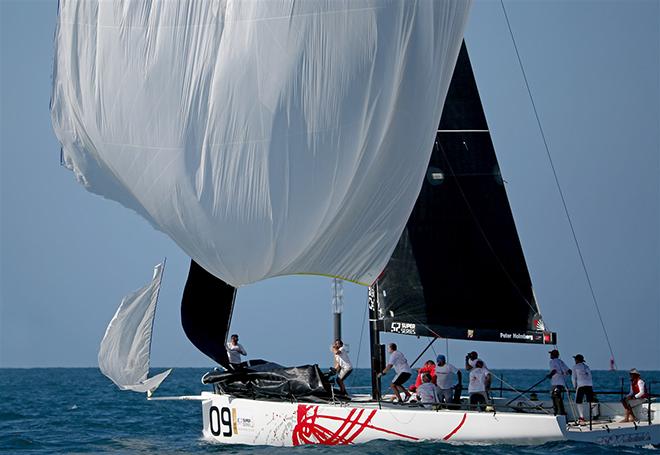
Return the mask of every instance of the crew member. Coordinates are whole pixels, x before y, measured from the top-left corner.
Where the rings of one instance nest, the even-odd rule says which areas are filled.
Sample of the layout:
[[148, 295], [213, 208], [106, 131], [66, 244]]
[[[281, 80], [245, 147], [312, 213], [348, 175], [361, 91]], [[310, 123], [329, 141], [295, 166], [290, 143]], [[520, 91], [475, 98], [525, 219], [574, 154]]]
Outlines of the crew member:
[[228, 343], [227, 341], [226, 347], [230, 365], [235, 369], [241, 368], [241, 355], [246, 356], [247, 353], [243, 346], [238, 342], [239, 338], [237, 334], [232, 334]]
[[447, 363], [445, 355], [437, 355], [437, 366], [435, 372], [436, 372], [438, 391], [438, 395], [441, 403], [449, 404], [454, 401], [454, 390], [462, 381], [462, 375], [461, 371], [451, 364]]
[[551, 381], [551, 394], [553, 405], [554, 415], [566, 415], [563, 399], [563, 395], [566, 389], [566, 377], [571, 375], [572, 373], [571, 369], [559, 358], [560, 355], [558, 349], [549, 350], [550, 358], [549, 365], [550, 371], [547, 376]]
[[432, 360], [427, 360], [423, 366], [418, 370], [418, 375], [416, 381], [414, 385], [409, 386], [409, 392], [415, 392], [420, 385], [421, 385], [423, 381], [423, 377], [424, 373], [428, 373], [430, 375], [432, 384], [436, 384], [436, 363]]
[[470, 398], [470, 405], [478, 405], [479, 410], [483, 410], [483, 406], [489, 401], [487, 391], [490, 387], [491, 377], [490, 372], [486, 369], [482, 360], [481, 359], [477, 359], [473, 368], [471, 368], [469, 375], [469, 385], [468, 390]]
[[629, 371], [630, 379], [630, 391], [628, 395], [622, 399], [622, 403], [625, 409], [625, 418], [620, 422], [632, 422], [636, 420], [635, 409], [639, 407], [648, 396], [648, 392], [645, 383], [642, 379], [637, 369], [634, 368]]
[[428, 407], [439, 402], [438, 391], [437, 386], [433, 384], [432, 379], [430, 373], [426, 372], [422, 374], [422, 384], [418, 387], [416, 392], [420, 402]]
[[[480, 360], [477, 352], [476, 351], [472, 351], [466, 355], [465, 362], [465, 367], [467, 371], [469, 371], [475, 367], [476, 365], [477, 360]], [[487, 368], [486, 364], [485, 364], [482, 359], [483, 367], [484, 368], [488, 369]]]
[[[395, 395], [399, 402], [407, 402], [410, 398], [411, 394], [402, 386], [411, 376], [412, 371], [405, 356], [401, 352], [397, 350], [397, 345], [391, 342], [388, 346], [388, 351], [390, 355], [389, 361], [381, 375], [386, 374], [390, 369], [394, 368], [396, 374], [391, 384], [391, 387], [395, 394]], [[405, 398], [401, 399], [400, 393], [403, 393]]]
[[574, 355], [575, 364], [572, 370], [572, 379], [573, 385], [576, 391], [576, 396], [575, 400], [577, 405], [579, 415], [578, 424], [585, 424], [585, 406], [583, 403], [585, 397], [589, 407], [594, 400], [592, 376], [590, 369], [584, 360], [584, 356], [580, 354]]
[[337, 372], [337, 383], [340, 389], [341, 394], [347, 395], [344, 381], [352, 372], [352, 364], [348, 355], [348, 351], [341, 340], [337, 338], [332, 347], [335, 359], [335, 368]]

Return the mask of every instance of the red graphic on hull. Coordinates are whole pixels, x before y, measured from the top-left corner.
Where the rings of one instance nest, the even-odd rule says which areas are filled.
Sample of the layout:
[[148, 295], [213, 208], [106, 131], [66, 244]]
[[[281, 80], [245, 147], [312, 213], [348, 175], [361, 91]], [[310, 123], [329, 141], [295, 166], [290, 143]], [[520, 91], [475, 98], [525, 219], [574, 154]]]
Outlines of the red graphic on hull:
[[[416, 441], [418, 438], [375, 426], [370, 423], [377, 411], [362, 409], [351, 409], [346, 417], [318, 414], [319, 406], [299, 404], [297, 410], [297, 423], [293, 430], [292, 439], [294, 446], [307, 444], [343, 445], [352, 443], [366, 428], [379, 432], [389, 434]], [[338, 428], [333, 431], [323, 424], [329, 424], [332, 420], [341, 422]]]
[[444, 441], [448, 440], [457, 432], [458, 432], [465, 422], [466, 421], [467, 413], [464, 413], [462, 419], [458, 425], [449, 433], [443, 438]]

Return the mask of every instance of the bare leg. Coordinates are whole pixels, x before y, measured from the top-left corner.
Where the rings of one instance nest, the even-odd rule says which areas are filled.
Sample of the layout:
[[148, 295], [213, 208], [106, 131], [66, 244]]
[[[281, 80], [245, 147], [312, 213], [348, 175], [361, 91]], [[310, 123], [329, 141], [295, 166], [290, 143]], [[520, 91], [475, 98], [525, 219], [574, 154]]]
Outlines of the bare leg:
[[390, 386], [394, 393], [398, 401], [402, 401], [400, 396], [399, 394], [399, 390], [397, 385], [392, 383]]
[[336, 381], [339, 387], [340, 391], [340, 393], [345, 394], [347, 393], [345, 387], [344, 381], [342, 379], [338, 378], [337, 377], [337, 381]]
[[623, 420], [620, 422], [628, 422], [632, 421], [631, 416], [632, 418], [632, 410], [629, 403], [627, 398], [623, 398], [621, 401], [625, 411], [625, 415]]
[[583, 403], [579, 403], [581, 404], [577, 404], [578, 411], [579, 415], [580, 420], [584, 420], [585, 412], [586, 405]]
[[395, 386], [397, 389], [397, 395], [399, 395], [399, 390], [404, 393], [405, 399], [406, 402], [411, 396], [410, 392], [404, 387], [403, 386], [395, 385]]

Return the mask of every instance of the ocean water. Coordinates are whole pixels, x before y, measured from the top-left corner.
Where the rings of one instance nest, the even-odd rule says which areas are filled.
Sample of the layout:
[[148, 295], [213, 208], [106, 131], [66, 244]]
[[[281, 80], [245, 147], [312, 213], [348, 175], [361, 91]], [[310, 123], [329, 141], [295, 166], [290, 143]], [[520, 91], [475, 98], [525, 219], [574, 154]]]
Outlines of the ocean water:
[[[418, 443], [379, 441], [347, 447], [308, 446], [295, 448], [280, 448], [214, 444], [203, 440], [201, 434], [202, 420], [200, 403], [193, 401], [146, 401], [143, 394], [120, 391], [95, 368], [49, 368], [45, 369], [0, 369], [0, 452], [41, 454], [64, 453], [136, 453], [140, 454], [163, 453], [285, 454], [290, 453], [310, 455], [323, 454], [399, 454], [403, 455], [424, 454], [487, 454], [546, 455], [550, 452], [564, 454], [608, 454], [612, 453], [645, 454], [657, 453], [658, 448], [615, 448], [575, 442], [548, 443], [540, 446], [478, 445], [452, 445], [444, 443]], [[174, 371], [157, 392], [157, 395], [192, 395], [210, 389], [199, 381], [207, 369], [181, 368]], [[502, 370], [493, 372], [519, 390], [524, 390], [538, 381], [546, 372], [537, 370]], [[626, 377], [625, 372], [608, 372], [596, 371], [594, 376], [597, 389], [620, 390], [620, 377]], [[368, 370], [357, 370], [348, 381], [354, 392], [364, 392], [369, 383]], [[644, 379], [657, 381], [660, 389], [660, 372], [643, 372]], [[499, 387], [499, 381], [493, 381], [494, 388]]]

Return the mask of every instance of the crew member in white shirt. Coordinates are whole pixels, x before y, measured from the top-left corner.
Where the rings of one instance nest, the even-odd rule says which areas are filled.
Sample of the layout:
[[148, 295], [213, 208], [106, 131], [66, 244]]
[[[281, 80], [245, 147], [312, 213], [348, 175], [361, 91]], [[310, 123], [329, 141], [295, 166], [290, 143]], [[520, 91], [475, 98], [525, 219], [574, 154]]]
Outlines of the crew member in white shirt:
[[230, 365], [235, 369], [240, 368], [241, 360], [241, 355], [246, 356], [247, 353], [243, 346], [238, 342], [239, 338], [237, 334], [232, 334], [228, 343], [227, 341], [226, 347]]
[[348, 351], [341, 340], [337, 338], [332, 347], [335, 359], [335, 369], [337, 372], [337, 383], [340, 389], [341, 394], [347, 395], [344, 381], [352, 372], [352, 364], [348, 355]]
[[[388, 346], [388, 351], [390, 355], [389, 361], [385, 368], [381, 373], [383, 375], [393, 368], [396, 374], [391, 384], [391, 387], [395, 394], [395, 395], [399, 402], [407, 402], [410, 398], [411, 395], [403, 385], [411, 376], [412, 371], [405, 356], [401, 352], [397, 350], [397, 345], [391, 342]], [[402, 391], [405, 397], [402, 401], [400, 394]]]
[[[585, 411], [587, 405], [591, 407], [591, 404], [594, 400], [592, 376], [590, 369], [584, 361], [584, 356], [580, 354], [574, 355], [575, 365], [572, 370], [572, 379], [573, 385], [576, 391], [576, 399], [575, 397], [579, 415], [578, 424], [585, 424]], [[588, 404], [583, 404], [585, 397]]]
[[563, 394], [566, 389], [566, 378], [572, 374], [571, 370], [559, 357], [560, 355], [558, 349], [549, 350], [550, 357], [549, 366], [550, 371], [547, 376], [551, 381], [552, 388], [551, 391], [552, 402], [553, 402], [554, 415], [566, 415], [563, 399]]
[[438, 391], [439, 402], [442, 403], [449, 404], [453, 402], [454, 394], [454, 389], [462, 380], [462, 375], [461, 371], [451, 364], [447, 363], [444, 355], [437, 355], [436, 380]]
[[434, 404], [439, 403], [438, 389], [436, 385], [432, 381], [431, 375], [428, 373], [423, 373], [422, 378], [422, 384], [416, 388], [416, 393], [420, 402], [427, 407], [429, 407]]
[[482, 360], [479, 359], [475, 362], [475, 366], [470, 370], [469, 377], [469, 385], [468, 390], [470, 398], [470, 405], [479, 405], [479, 410], [483, 410], [483, 406], [489, 401], [487, 391], [490, 387], [491, 377], [490, 372], [485, 368]]
[[467, 371], [469, 371], [476, 366], [476, 361], [481, 360], [483, 364], [483, 368], [489, 369], [488, 368], [483, 360], [479, 358], [478, 354], [476, 351], [472, 351], [466, 355], [465, 360], [465, 367]]

